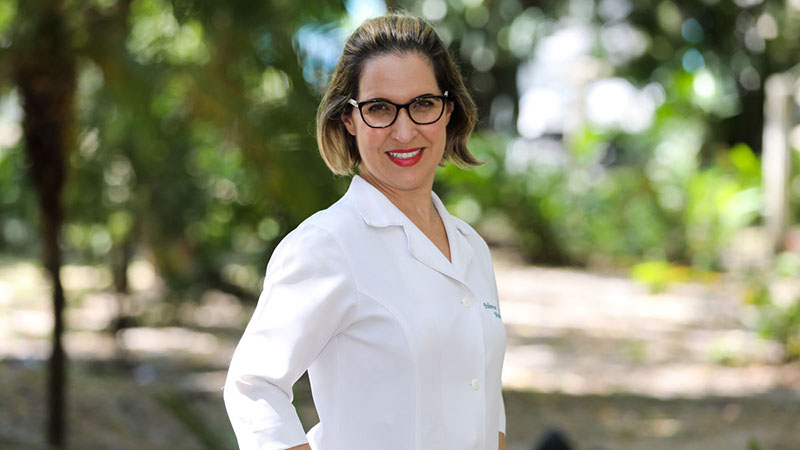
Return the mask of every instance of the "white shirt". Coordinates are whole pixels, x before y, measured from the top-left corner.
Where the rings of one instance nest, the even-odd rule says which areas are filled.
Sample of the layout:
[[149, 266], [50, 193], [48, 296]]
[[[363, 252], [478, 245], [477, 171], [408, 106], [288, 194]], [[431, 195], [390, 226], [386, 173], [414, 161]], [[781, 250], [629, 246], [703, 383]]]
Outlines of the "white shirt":
[[[232, 358], [223, 396], [241, 450], [282, 450], [308, 442], [314, 450], [497, 450], [499, 432], [505, 432], [505, 414], [501, 391], [501, 374], [506, 335], [500, 315], [494, 275], [488, 246], [468, 224], [448, 214], [436, 194], [431, 197], [444, 223], [450, 247], [452, 263], [397, 207], [367, 181], [355, 176], [346, 195], [328, 209], [311, 216], [281, 242], [269, 262], [260, 300]], [[320, 422], [305, 435], [292, 403], [292, 385], [307, 369]]]

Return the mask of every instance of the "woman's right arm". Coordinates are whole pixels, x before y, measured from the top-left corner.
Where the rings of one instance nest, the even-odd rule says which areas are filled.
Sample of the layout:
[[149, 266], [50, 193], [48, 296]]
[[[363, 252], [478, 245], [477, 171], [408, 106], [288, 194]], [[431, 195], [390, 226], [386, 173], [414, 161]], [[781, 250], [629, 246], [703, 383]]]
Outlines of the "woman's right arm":
[[292, 402], [292, 386], [306, 370], [332, 337], [348, 325], [357, 300], [356, 288], [346, 259], [338, 245], [327, 232], [312, 225], [305, 225], [287, 236], [275, 251], [269, 263], [262, 293], [255, 311], [237, 347], [231, 362], [224, 390], [225, 405], [241, 450], [267, 450], [304, 449], [307, 439]]

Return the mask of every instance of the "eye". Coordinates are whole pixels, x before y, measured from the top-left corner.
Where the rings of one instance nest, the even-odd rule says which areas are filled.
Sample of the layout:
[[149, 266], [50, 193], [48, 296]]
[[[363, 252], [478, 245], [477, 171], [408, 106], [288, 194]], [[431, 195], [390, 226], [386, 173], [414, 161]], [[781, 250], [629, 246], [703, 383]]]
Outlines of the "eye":
[[365, 112], [369, 114], [384, 114], [391, 111], [392, 107], [388, 104], [383, 102], [374, 102], [368, 104], [365, 109]]
[[435, 106], [435, 99], [423, 98], [424, 99], [419, 99], [414, 102], [412, 106], [413, 107], [418, 109], [422, 109], [431, 108]]

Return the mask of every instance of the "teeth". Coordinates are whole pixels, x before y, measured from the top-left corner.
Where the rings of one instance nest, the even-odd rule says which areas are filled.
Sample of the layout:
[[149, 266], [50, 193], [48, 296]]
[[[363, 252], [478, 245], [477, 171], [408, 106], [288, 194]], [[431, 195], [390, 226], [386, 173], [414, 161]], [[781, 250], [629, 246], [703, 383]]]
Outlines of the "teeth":
[[392, 158], [399, 159], [409, 159], [414, 157], [418, 155], [422, 152], [422, 148], [418, 150], [413, 152], [396, 153], [394, 152], [388, 152], [388, 153]]

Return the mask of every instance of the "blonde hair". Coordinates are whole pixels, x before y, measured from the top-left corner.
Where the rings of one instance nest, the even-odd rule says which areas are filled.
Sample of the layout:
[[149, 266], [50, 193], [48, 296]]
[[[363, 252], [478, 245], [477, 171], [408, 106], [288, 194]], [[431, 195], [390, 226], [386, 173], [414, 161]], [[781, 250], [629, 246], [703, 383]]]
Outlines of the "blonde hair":
[[441, 39], [430, 24], [419, 18], [403, 14], [391, 14], [366, 21], [349, 36], [318, 109], [316, 135], [320, 153], [330, 170], [339, 175], [352, 175], [361, 161], [355, 139], [347, 130], [341, 117], [351, 111], [353, 107], [346, 101], [357, 97], [361, 71], [368, 60], [386, 54], [402, 54], [413, 52], [425, 57], [431, 63], [437, 83], [442, 91], [448, 91], [448, 101], [455, 103], [447, 128], [447, 139], [442, 163], [449, 161], [463, 167], [482, 164], [467, 149], [467, 141], [477, 122], [477, 108], [465, 86], [463, 78]]

